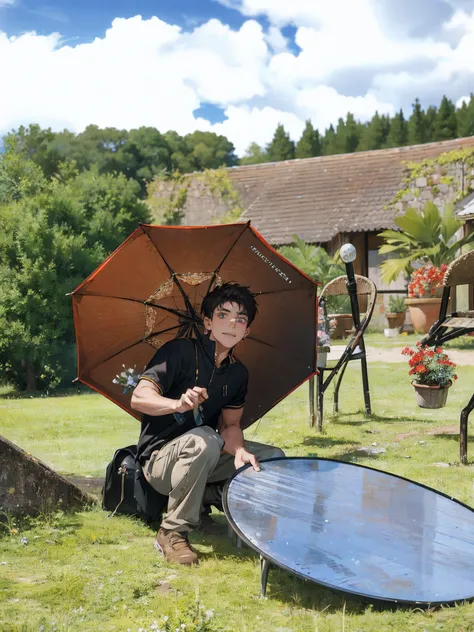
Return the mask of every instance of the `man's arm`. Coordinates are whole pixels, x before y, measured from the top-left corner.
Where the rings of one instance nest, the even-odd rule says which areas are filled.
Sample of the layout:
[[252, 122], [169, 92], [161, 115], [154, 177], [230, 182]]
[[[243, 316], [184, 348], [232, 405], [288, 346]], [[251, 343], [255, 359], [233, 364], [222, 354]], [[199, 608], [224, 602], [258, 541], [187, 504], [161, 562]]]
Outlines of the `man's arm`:
[[145, 414], [153, 416], [161, 416], [176, 412], [181, 413], [191, 410], [208, 398], [207, 391], [205, 388], [196, 387], [189, 389], [178, 399], [172, 399], [165, 397], [160, 393], [157, 385], [148, 380], [141, 380], [132, 393], [131, 404], [132, 409], [136, 410]]
[[243, 412], [243, 407], [236, 409], [222, 409], [219, 425], [219, 432], [225, 443], [223, 451], [234, 456], [234, 464], [237, 469], [249, 462], [257, 472], [261, 470], [255, 455], [246, 450], [244, 440], [243, 433], [241, 429], [240, 424]]

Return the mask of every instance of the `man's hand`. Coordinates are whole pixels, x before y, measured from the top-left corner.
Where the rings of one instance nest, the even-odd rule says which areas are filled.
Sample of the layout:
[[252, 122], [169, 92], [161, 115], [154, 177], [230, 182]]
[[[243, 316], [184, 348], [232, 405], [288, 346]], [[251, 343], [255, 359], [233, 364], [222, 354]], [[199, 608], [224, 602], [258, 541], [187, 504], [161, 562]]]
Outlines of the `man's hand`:
[[244, 448], [238, 448], [235, 453], [234, 464], [236, 469], [238, 469], [244, 465], [248, 463], [252, 465], [255, 471], [260, 471], [260, 466], [254, 454], [250, 453]]
[[181, 397], [177, 400], [175, 400], [176, 404], [175, 412], [182, 413], [192, 410], [196, 407], [203, 402], [208, 399], [207, 389], [205, 388], [195, 386], [191, 389], [187, 389], [187, 391], [181, 395]]

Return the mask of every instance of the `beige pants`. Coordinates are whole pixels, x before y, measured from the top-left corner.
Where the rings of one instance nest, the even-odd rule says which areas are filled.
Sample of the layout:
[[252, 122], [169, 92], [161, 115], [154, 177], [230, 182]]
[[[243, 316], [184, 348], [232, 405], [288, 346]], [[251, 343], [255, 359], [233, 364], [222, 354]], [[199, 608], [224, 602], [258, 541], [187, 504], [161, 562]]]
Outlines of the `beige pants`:
[[[150, 459], [144, 463], [143, 470], [146, 479], [159, 493], [169, 496], [167, 512], [163, 517], [161, 525], [164, 529], [182, 532], [191, 530], [199, 525], [203, 500], [210, 503], [214, 500], [212, 490], [206, 496], [206, 485], [227, 480], [235, 471], [233, 455], [220, 454], [225, 442], [216, 431], [209, 427], [203, 426], [192, 430], [167, 443], [158, 451], [153, 453]], [[260, 460], [284, 456], [283, 451], [278, 448], [254, 442], [245, 441], [246, 448]]]

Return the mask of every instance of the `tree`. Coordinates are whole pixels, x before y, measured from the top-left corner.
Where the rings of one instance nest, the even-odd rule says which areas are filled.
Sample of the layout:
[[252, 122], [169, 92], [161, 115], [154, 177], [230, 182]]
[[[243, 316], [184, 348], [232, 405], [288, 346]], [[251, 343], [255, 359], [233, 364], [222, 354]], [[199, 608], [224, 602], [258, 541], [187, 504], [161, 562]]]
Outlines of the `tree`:
[[265, 150], [261, 146], [256, 143], [251, 143], [247, 149], [243, 158], [239, 161], [241, 165], [247, 165], [260, 164], [268, 161], [268, 157]]
[[408, 138], [408, 130], [407, 126], [402, 109], [393, 117], [390, 123], [390, 127], [387, 139], [387, 147], [401, 147], [407, 144]]
[[[24, 173], [33, 174], [29, 187], [23, 187], [31, 193], [19, 197], [11, 196], [0, 206], [0, 224], [3, 230], [0, 240], [0, 366], [3, 373], [21, 388], [48, 388], [72, 377], [74, 369], [74, 336], [70, 301], [64, 296], [83, 280], [138, 224], [149, 219], [148, 209], [138, 198], [139, 184], [122, 175], [100, 174], [97, 168], [79, 174], [69, 167], [59, 170], [58, 176], [48, 182], [36, 183], [36, 165], [24, 163]], [[10, 164], [6, 159], [2, 169], [2, 176], [15, 180], [15, 173], [9, 173]]]
[[322, 144], [323, 150], [323, 155], [334, 155], [337, 151], [337, 144], [336, 133], [332, 124], [326, 129], [324, 136]]
[[457, 113], [457, 117], [458, 131], [460, 137], [474, 136], [474, 93], [471, 93], [469, 102], [463, 101], [462, 106], [458, 109]]
[[426, 112], [425, 120], [426, 138], [425, 142], [430, 142], [435, 140], [435, 129], [437, 121], [438, 113], [438, 109], [434, 106], [429, 106]]
[[439, 141], [456, 138], [457, 134], [457, 124], [455, 107], [454, 103], [445, 96], [444, 95], [437, 115], [435, 126], [434, 140]]
[[408, 141], [410, 145], [421, 144], [426, 142], [427, 133], [426, 126], [425, 113], [421, 107], [419, 99], [417, 97], [412, 105], [413, 111], [408, 123]]
[[196, 131], [184, 137], [184, 144], [192, 166], [192, 170], [199, 171], [207, 169], [217, 169], [222, 166], [233, 166], [237, 164], [237, 159], [233, 145], [226, 137], [210, 132]]
[[290, 138], [283, 125], [279, 124], [277, 127], [272, 140], [267, 147], [267, 154], [270, 161], [280, 161], [294, 159], [295, 157], [295, 144]]
[[395, 218], [395, 223], [402, 231], [386, 230], [379, 234], [386, 242], [379, 249], [379, 254], [388, 254], [394, 257], [381, 262], [382, 280], [387, 283], [397, 279], [401, 273], [411, 274], [413, 270], [413, 261], [422, 260], [435, 266], [451, 262], [464, 245], [474, 242], [474, 232], [461, 240], [453, 240], [457, 232], [464, 224], [454, 216], [454, 210], [452, 206], [447, 206], [442, 214], [434, 203], [428, 201], [423, 210], [419, 211], [409, 207], [404, 214]]
[[5, 154], [15, 154], [21, 157], [25, 161], [31, 161], [38, 165], [42, 170], [46, 177], [49, 177], [55, 173], [59, 162], [64, 158], [55, 143], [56, 134], [50, 129], [42, 129], [38, 124], [31, 124], [27, 127], [21, 126], [17, 131], [13, 131], [3, 137]]
[[366, 126], [362, 134], [357, 150], [361, 151], [377, 149], [381, 149], [385, 144], [388, 132], [390, 121], [388, 117], [384, 116], [380, 116], [378, 112], [376, 112], [372, 119]]
[[318, 130], [314, 128], [310, 120], [308, 119], [305, 124], [305, 128], [296, 146], [295, 156], [300, 159], [321, 156], [321, 138]]
[[360, 123], [356, 122], [354, 115], [348, 111], [345, 126], [345, 153], [351, 153], [355, 152], [359, 143], [361, 134], [361, 127]]
[[337, 263], [331, 258], [323, 247], [307, 243], [296, 235], [294, 235], [294, 243], [287, 246], [281, 246], [278, 251], [285, 257], [314, 280], [324, 285], [333, 279], [346, 273], [343, 265]]

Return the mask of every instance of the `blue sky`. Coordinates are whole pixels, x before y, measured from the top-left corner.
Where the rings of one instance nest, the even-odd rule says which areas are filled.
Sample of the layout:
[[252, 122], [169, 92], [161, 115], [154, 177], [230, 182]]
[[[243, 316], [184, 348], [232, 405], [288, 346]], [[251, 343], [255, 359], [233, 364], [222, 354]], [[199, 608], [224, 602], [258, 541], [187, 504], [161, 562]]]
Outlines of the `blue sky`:
[[92, 41], [96, 37], [103, 37], [115, 17], [129, 18], [139, 14], [146, 19], [156, 16], [169, 23], [179, 25], [188, 30], [213, 18], [221, 20], [234, 28], [239, 28], [246, 18], [238, 11], [227, 7], [214, 0], [54, 0], [50, 2], [36, 2], [32, 0], [24, 0], [0, 14], [0, 26], [10, 34], [16, 34], [26, 31], [34, 30], [41, 34], [46, 34], [58, 29], [66, 40], [80, 42]]
[[282, 122], [295, 139], [299, 136], [307, 119], [322, 131], [350, 110], [361, 120], [368, 120], [376, 110], [392, 114], [401, 107], [409, 117], [415, 96], [425, 105], [438, 104], [445, 93], [457, 103], [474, 91], [474, 0], [233, 0], [44, 0], [0, 0], [0, 84], [10, 86], [0, 102], [0, 133], [31, 121], [57, 129], [67, 128], [78, 133], [89, 124], [126, 128], [151, 125], [163, 131], [174, 129], [183, 135], [198, 128], [228, 135], [241, 155], [252, 141], [264, 144], [269, 141], [277, 124]]

